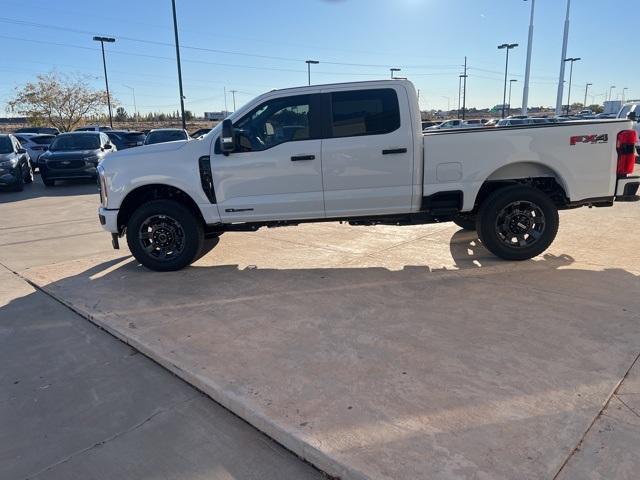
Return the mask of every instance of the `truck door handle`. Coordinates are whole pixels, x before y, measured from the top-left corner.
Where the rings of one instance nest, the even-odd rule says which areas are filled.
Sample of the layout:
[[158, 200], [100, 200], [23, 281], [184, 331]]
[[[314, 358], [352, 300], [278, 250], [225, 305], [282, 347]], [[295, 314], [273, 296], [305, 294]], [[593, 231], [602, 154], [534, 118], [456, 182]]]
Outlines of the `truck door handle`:
[[296, 155], [298, 156], [293, 156], [291, 157], [291, 161], [306, 161], [313, 160], [315, 159], [315, 155]]
[[407, 148], [395, 148], [393, 149], [386, 149], [382, 151], [383, 156], [384, 155], [393, 154], [398, 154], [407, 153]]

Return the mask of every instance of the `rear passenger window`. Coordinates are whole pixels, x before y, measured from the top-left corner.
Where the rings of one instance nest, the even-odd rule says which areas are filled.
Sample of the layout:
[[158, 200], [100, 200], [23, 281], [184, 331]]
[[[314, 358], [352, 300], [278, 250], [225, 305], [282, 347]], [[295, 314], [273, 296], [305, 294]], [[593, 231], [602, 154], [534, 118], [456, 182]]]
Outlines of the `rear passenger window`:
[[372, 89], [370, 90], [362, 90], [332, 93], [332, 137], [341, 137], [384, 134], [394, 131], [400, 127], [400, 115], [397, 95], [394, 89]]

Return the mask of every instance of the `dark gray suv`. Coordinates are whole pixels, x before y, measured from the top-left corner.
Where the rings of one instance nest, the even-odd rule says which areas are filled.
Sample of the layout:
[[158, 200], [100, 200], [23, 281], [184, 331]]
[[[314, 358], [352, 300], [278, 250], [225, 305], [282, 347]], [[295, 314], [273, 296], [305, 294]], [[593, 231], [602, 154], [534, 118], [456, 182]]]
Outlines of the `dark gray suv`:
[[111, 152], [116, 151], [116, 148], [106, 134], [101, 132], [72, 132], [58, 135], [51, 144], [48, 151], [42, 154], [37, 161], [43, 183], [47, 186], [53, 186], [56, 180], [83, 178], [97, 180], [97, 165], [103, 158]]

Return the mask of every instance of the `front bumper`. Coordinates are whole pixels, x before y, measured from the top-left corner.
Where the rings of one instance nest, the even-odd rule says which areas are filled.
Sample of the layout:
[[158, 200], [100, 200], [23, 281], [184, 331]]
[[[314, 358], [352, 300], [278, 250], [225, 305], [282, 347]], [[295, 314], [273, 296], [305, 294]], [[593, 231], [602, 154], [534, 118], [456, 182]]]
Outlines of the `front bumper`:
[[117, 220], [119, 210], [107, 209], [103, 207], [100, 207], [98, 213], [99, 219], [103, 229], [111, 233], [120, 234], [118, 227]]
[[634, 176], [630, 177], [622, 178], [618, 179], [616, 191], [615, 201], [624, 201], [628, 202], [633, 201], [640, 201], [640, 197], [638, 193], [640, 189], [640, 177]]
[[13, 186], [18, 182], [18, 169], [9, 167], [0, 167], [0, 187], [4, 187]]
[[84, 164], [77, 167], [65, 168], [53, 168], [49, 165], [45, 163], [37, 163], [41, 173], [42, 174], [49, 179], [64, 179], [85, 178], [90, 179], [97, 178], [97, 171], [95, 163], [81, 162]]

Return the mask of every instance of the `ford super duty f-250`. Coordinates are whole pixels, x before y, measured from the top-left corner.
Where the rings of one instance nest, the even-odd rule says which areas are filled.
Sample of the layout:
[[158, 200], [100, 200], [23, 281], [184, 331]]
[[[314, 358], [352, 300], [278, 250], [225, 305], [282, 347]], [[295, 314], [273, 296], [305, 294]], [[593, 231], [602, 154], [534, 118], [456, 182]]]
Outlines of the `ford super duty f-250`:
[[201, 255], [205, 238], [227, 231], [246, 231], [311, 222], [344, 220], [353, 225], [403, 225], [453, 221], [464, 228], [475, 229], [488, 250], [506, 260], [526, 260], [543, 252], [553, 241], [559, 225], [558, 210], [582, 206], [611, 207], [615, 201], [637, 201], [640, 178], [633, 176], [637, 135], [630, 120], [584, 121], [494, 129], [490, 128], [439, 131], [423, 134], [415, 86], [405, 79], [312, 86], [271, 91], [248, 103], [202, 138], [152, 145], [117, 152], [102, 161], [98, 168], [101, 190], [100, 222], [113, 236], [114, 248], [118, 248], [118, 238], [124, 235], [135, 258], [147, 268], [164, 271], [184, 268]]

